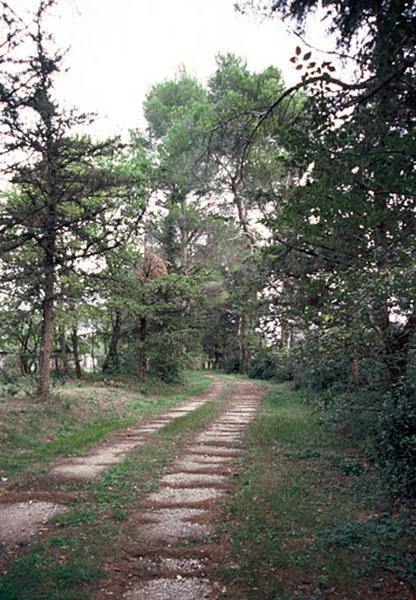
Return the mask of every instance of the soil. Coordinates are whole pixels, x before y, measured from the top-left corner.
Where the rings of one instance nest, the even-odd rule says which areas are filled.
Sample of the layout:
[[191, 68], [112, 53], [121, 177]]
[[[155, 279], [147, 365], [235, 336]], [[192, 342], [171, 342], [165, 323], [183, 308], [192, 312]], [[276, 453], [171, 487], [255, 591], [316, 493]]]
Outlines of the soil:
[[54, 515], [65, 511], [65, 506], [61, 504], [56, 504], [51, 502], [39, 501], [35, 502], [31, 501], [26, 502], [2, 503], [0, 506], [0, 539], [4, 546], [14, 545], [18, 545], [25, 542], [37, 532], [42, 525], [46, 525], [47, 521]]

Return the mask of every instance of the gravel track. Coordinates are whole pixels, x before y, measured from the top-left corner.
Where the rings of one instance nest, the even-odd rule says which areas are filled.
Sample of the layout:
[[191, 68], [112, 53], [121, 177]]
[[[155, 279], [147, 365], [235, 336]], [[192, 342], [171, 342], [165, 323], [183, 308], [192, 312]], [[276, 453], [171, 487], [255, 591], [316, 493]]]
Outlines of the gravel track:
[[[105, 443], [95, 447], [85, 456], [58, 460], [49, 472], [49, 476], [54, 479], [77, 480], [90, 480], [95, 478], [113, 465], [123, 460], [129, 451], [148, 442], [152, 435], [177, 418], [190, 413], [209, 401], [219, 396], [224, 391], [224, 384], [217, 379], [216, 378], [206, 391], [185, 401], [178, 406], [139, 424], [116, 433]], [[44, 500], [45, 490], [32, 491], [30, 500], [26, 499], [25, 494], [11, 493], [6, 489], [0, 493], [0, 555], [7, 550], [22, 544], [26, 542], [42, 529], [46, 529], [47, 521], [56, 514], [66, 512], [66, 506], [60, 502], [62, 498], [53, 499], [53, 493], [49, 494], [48, 502]]]
[[242, 439], [246, 426], [254, 417], [262, 394], [259, 387], [247, 381], [239, 381], [230, 395], [230, 408], [190, 442], [184, 452], [173, 461], [167, 474], [160, 479], [158, 491], [150, 493], [146, 496], [131, 519], [134, 528], [133, 541], [125, 550], [125, 555], [120, 563], [109, 565], [106, 579], [93, 596], [95, 600], [110, 597], [126, 600], [196, 600], [221, 598], [219, 584], [213, 579], [216, 566], [214, 561], [223, 555], [215, 531], [222, 519], [222, 506], [230, 494], [232, 478], [236, 468], [236, 462], [242, 451]]

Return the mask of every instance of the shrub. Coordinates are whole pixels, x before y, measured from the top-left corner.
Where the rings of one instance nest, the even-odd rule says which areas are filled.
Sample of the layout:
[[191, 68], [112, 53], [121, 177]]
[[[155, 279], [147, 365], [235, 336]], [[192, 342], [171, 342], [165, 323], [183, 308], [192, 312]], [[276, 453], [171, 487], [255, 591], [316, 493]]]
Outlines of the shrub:
[[181, 368], [181, 361], [174, 353], [170, 354], [164, 352], [162, 353], [152, 355], [149, 361], [149, 370], [152, 375], [161, 380], [167, 383], [174, 383], [180, 381], [182, 369]]
[[239, 373], [240, 369], [240, 357], [236, 354], [231, 355], [227, 356], [221, 361], [220, 366], [225, 372], [230, 374], [233, 373]]
[[291, 380], [290, 353], [287, 349], [266, 348], [262, 348], [255, 353], [250, 359], [248, 367], [248, 375], [254, 378], [279, 381], [280, 382]]
[[416, 381], [409, 378], [398, 386], [391, 395], [386, 397], [383, 403], [383, 410], [379, 416], [376, 441], [376, 460], [383, 469], [394, 491], [406, 496], [416, 496]]
[[0, 371], [0, 399], [10, 396], [13, 396], [18, 393], [19, 389], [19, 385], [18, 380], [19, 378], [17, 374], [13, 372], [8, 373], [5, 371]]
[[336, 384], [337, 386], [346, 384], [348, 381], [349, 361], [345, 352], [345, 346], [333, 331], [316, 331], [308, 334], [293, 350], [291, 354], [291, 367], [295, 384], [299, 387], [305, 387], [319, 392], [327, 389]]

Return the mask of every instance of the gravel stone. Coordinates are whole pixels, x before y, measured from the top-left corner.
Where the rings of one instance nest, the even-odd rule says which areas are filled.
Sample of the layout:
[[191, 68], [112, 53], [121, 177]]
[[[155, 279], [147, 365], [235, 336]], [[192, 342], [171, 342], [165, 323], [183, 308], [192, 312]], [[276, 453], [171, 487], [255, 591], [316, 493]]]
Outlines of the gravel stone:
[[159, 504], [168, 505], [192, 505], [207, 501], [212, 501], [225, 499], [226, 496], [223, 490], [215, 488], [175, 488], [163, 487], [160, 490], [149, 495], [146, 501], [147, 505], [151, 504], [155, 506]]
[[133, 589], [128, 592], [123, 596], [123, 600], [204, 600], [209, 598], [210, 587], [208, 579], [202, 579], [195, 577], [190, 578], [182, 578], [181, 580], [164, 578], [156, 579]]
[[177, 484], [188, 485], [194, 484], [197, 488], [199, 483], [204, 485], [213, 484], [218, 484], [225, 483], [229, 480], [226, 476], [222, 475], [198, 474], [193, 474], [181, 472], [170, 474], [164, 476], [160, 481], [161, 485], [168, 484]]
[[29, 501], [9, 504], [7, 503], [0, 503], [0, 543], [5, 545], [16, 544], [26, 541], [35, 534], [39, 526], [46, 523], [54, 514], [66, 512], [67, 508], [63, 505], [40, 501]]

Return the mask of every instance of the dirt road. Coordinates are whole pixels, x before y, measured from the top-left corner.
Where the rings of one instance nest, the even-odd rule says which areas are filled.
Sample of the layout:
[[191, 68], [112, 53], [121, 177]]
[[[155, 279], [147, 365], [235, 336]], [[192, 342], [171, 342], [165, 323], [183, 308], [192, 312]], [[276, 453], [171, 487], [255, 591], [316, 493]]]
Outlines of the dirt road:
[[[54, 464], [49, 473], [51, 478], [62, 478], [66, 480], [87, 480], [95, 478], [114, 464], [119, 462], [134, 448], [144, 444], [160, 429], [178, 417], [188, 414], [212, 399], [217, 397], [224, 391], [224, 384], [217, 379], [216, 378], [206, 391], [197, 396], [188, 399], [176, 407], [139, 424], [135, 426], [119, 431], [104, 443], [94, 447], [89, 453], [80, 457], [71, 457], [63, 459]], [[0, 549], [5, 553], [7, 549], [25, 542], [38, 532], [43, 530], [48, 520], [57, 513], [66, 512], [65, 495], [54, 494], [42, 489], [21, 493], [5, 488], [0, 492]]]
[[241, 451], [242, 436], [247, 425], [254, 417], [261, 395], [260, 389], [249, 381], [239, 381], [230, 396], [228, 410], [194, 438], [183, 453], [171, 465], [167, 474], [161, 478], [159, 490], [146, 496], [135, 513], [129, 515], [130, 522], [134, 522], [135, 531], [125, 545], [125, 553], [107, 565], [107, 576], [96, 591], [94, 600], [110, 597], [126, 600], [193, 600], [220, 598], [223, 590], [212, 577], [225, 550], [219, 542], [216, 530], [222, 521], [222, 506], [228, 495]]

